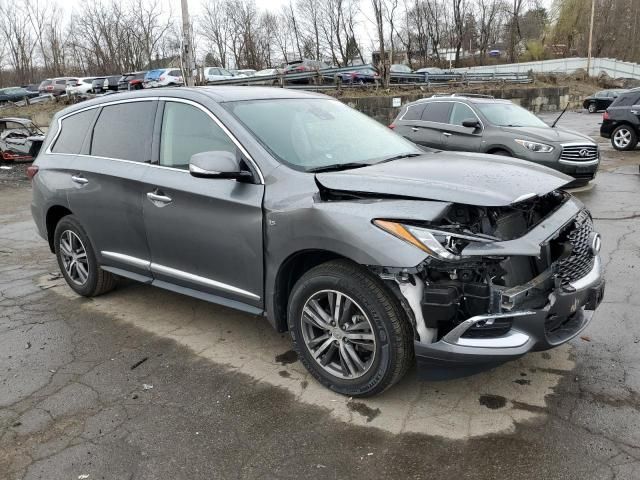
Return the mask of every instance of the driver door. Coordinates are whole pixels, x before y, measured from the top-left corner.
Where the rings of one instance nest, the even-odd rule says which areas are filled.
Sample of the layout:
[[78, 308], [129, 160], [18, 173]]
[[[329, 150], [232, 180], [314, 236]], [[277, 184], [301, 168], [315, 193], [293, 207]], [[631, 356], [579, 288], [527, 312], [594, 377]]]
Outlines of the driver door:
[[143, 216], [149, 246], [154, 283], [160, 286], [179, 291], [179, 287], [187, 288], [193, 296], [215, 296], [214, 301], [251, 311], [247, 306], [261, 308], [263, 299], [263, 233], [262, 202], [265, 185], [226, 179], [198, 178], [191, 176], [188, 169], [191, 155], [208, 151], [229, 151], [235, 155], [242, 156], [236, 144], [219, 125], [209, 111], [194, 104], [168, 100], [162, 103], [157, 122], [155, 152], [157, 166], [150, 166], [144, 178]]

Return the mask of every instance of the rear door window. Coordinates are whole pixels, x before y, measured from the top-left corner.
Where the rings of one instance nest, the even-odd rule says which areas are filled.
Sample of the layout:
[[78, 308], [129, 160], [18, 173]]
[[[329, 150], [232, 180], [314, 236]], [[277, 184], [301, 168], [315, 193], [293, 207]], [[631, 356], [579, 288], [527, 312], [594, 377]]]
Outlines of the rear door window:
[[174, 168], [187, 169], [192, 155], [203, 152], [212, 151], [227, 151], [236, 154], [236, 146], [231, 139], [218, 124], [211, 119], [205, 112], [193, 106], [177, 102], [167, 101], [163, 113], [163, 121], [160, 142], [160, 165]]
[[93, 136], [91, 144], [91, 155], [140, 162], [150, 161], [151, 140], [156, 107], [156, 101], [140, 101], [104, 106], [93, 130]]
[[51, 150], [54, 153], [76, 154], [80, 153], [83, 143], [99, 109], [95, 108], [75, 114], [65, 118], [61, 122], [61, 130]]
[[424, 110], [422, 114], [422, 120], [427, 121], [441, 123], [445, 123], [445, 124], [449, 122], [451, 107], [451, 102], [430, 102], [426, 104], [426, 105]]

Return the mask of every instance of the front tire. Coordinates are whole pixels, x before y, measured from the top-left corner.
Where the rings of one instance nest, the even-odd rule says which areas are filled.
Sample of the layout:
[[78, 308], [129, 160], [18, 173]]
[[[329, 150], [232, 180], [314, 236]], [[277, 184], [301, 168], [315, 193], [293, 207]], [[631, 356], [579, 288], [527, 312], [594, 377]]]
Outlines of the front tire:
[[288, 322], [294, 350], [305, 367], [321, 384], [340, 394], [357, 397], [371, 396], [382, 392], [400, 380], [412, 364], [413, 356], [413, 331], [398, 301], [380, 280], [363, 267], [345, 260], [335, 260], [320, 265], [310, 270], [301, 277], [293, 288], [289, 299]]
[[114, 275], [101, 269], [98, 263], [91, 243], [85, 231], [77, 219], [72, 214], [64, 217], [58, 222], [54, 234], [54, 246], [55, 252], [61, 272], [67, 283], [77, 294], [87, 297], [98, 296], [115, 288], [116, 280]]
[[616, 150], [623, 151], [627, 151], [635, 149], [637, 145], [638, 141], [638, 137], [634, 129], [626, 125], [621, 125], [614, 130], [611, 136], [611, 141], [612, 145]]
[[512, 157], [511, 153], [505, 150], [496, 150], [492, 152], [491, 153], [491, 154], [496, 155], [508, 157]]
[[589, 113], [595, 113], [597, 112], [597, 108], [595, 103], [594, 102], [590, 102], [588, 105], [587, 109]]

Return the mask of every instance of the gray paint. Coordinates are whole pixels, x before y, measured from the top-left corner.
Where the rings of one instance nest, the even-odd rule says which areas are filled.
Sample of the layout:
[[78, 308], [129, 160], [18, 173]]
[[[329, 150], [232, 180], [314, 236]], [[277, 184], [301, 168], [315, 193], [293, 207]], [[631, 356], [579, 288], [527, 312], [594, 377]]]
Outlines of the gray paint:
[[[131, 278], [152, 278], [152, 284], [255, 313], [264, 312], [275, 326], [274, 294], [278, 270], [291, 255], [310, 250], [323, 250], [369, 266], [414, 268], [425, 260], [427, 254], [372, 225], [373, 218], [436, 220], [453, 201], [481, 205], [506, 205], [529, 193], [547, 193], [568, 181], [563, 175], [511, 159], [459, 157], [441, 153], [338, 173], [315, 175], [296, 171], [278, 163], [223, 107], [224, 100], [271, 97], [305, 98], [325, 96], [310, 93], [266, 88], [219, 87], [200, 89], [162, 89], [114, 95], [76, 105], [57, 114], [42, 151], [36, 162], [40, 170], [34, 181], [33, 213], [40, 232], [46, 236], [45, 215], [51, 206], [62, 205], [80, 217], [97, 251], [115, 252], [133, 257], [141, 262], [106, 255], [98, 259], [112, 271], [127, 272]], [[185, 171], [139, 163], [77, 155], [51, 154], [48, 149], [63, 116], [114, 101], [145, 99], [180, 99], [196, 104], [215, 115], [217, 121], [237, 140], [254, 172], [255, 183], [244, 183], [228, 180], [194, 178]], [[373, 199], [322, 202], [316, 180], [327, 187], [375, 194]], [[165, 205], [156, 205], [147, 198], [149, 191], [172, 199]], [[79, 185], [70, 179], [81, 174], [89, 183]], [[389, 194], [413, 197], [421, 200], [383, 198]]]

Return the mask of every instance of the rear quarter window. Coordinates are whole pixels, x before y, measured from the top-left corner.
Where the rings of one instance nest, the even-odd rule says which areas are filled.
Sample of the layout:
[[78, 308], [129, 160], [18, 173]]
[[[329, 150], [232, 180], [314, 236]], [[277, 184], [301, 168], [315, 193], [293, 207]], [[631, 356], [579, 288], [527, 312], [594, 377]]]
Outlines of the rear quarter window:
[[402, 120], [413, 121], [422, 119], [422, 114], [424, 110], [425, 106], [424, 104], [417, 104], [413, 105], [408, 105], [407, 109], [402, 118]]
[[613, 102], [612, 107], [620, 107], [631, 106], [636, 105], [640, 103], [640, 92], [635, 92], [632, 94], [630, 93], [621, 95]]
[[156, 101], [140, 101], [134, 102], [104, 106], [93, 130], [93, 136], [91, 144], [91, 155], [119, 159], [141, 162], [150, 160], [151, 137], [156, 107]]
[[61, 122], [61, 128], [59, 133], [51, 150], [54, 153], [76, 154], [80, 153], [83, 144], [86, 136], [94, 120], [97, 113], [98, 109], [93, 109], [75, 114], [65, 118]]

